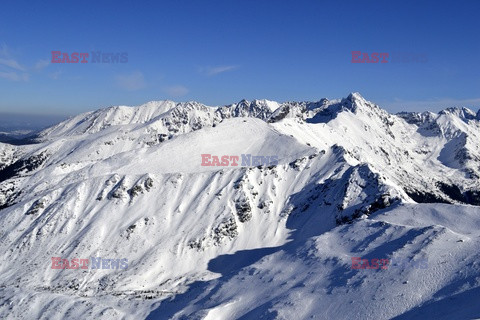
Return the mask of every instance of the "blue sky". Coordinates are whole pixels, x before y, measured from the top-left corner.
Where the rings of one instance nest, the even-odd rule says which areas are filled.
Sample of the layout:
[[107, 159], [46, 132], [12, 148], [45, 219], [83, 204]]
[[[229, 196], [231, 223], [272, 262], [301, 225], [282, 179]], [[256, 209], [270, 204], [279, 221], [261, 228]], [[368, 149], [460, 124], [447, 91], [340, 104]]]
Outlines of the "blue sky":
[[[282, 101], [346, 97], [349, 92], [358, 91], [366, 98], [393, 112], [403, 110], [437, 110], [450, 106], [480, 107], [480, 30], [480, 1], [200, 1], [85, 1], [77, 2], [55, 1], [3, 1], [0, 15], [0, 112], [8, 112], [69, 115], [112, 105], [136, 105], [153, 100], [170, 99], [176, 101], [196, 100], [209, 105], [229, 104], [244, 99], [266, 99]], [[52, 51], [79, 52], [128, 53], [128, 63], [51, 63]], [[352, 51], [389, 53], [423, 57], [424, 62], [352, 63]]]

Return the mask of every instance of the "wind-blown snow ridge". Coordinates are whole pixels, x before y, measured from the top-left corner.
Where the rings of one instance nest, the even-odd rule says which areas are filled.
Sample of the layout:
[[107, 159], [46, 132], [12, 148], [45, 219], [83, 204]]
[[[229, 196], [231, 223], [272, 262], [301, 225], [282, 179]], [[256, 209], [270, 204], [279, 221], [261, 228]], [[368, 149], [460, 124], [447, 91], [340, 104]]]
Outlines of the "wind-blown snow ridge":
[[[0, 245], [3, 258], [0, 267], [0, 317], [61, 319], [67, 316], [103, 319], [131, 318], [170, 319], [304, 318], [366, 318], [421, 317], [423, 310], [439, 310], [439, 316], [448, 314], [449, 298], [459, 300], [464, 318], [479, 316], [476, 304], [467, 305], [479, 291], [478, 251], [480, 204], [480, 117], [470, 109], [451, 108], [438, 112], [391, 114], [353, 92], [345, 98], [312, 102], [241, 101], [227, 106], [212, 107], [196, 102], [153, 101], [136, 107], [116, 106], [78, 115], [41, 132], [35, 145], [16, 146], [0, 143]], [[350, 257], [428, 259], [431, 264], [427, 270], [351, 270]], [[51, 269], [51, 257], [76, 258], [128, 258], [127, 270], [93, 270]], [[201, 166], [201, 154], [237, 156], [278, 156], [278, 164], [263, 166]]]

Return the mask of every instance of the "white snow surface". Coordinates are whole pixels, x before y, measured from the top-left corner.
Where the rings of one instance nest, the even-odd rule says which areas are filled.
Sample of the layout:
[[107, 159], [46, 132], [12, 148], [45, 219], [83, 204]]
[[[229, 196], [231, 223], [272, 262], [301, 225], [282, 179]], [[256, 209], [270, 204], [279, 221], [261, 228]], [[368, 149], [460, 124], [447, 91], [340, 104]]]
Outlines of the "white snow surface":
[[[480, 117], [470, 109], [449, 108], [441, 112], [391, 114], [353, 92], [347, 98], [314, 102], [241, 101], [228, 106], [212, 107], [195, 102], [153, 101], [137, 107], [117, 106], [77, 115], [40, 133], [35, 144], [16, 146], [0, 143], [0, 291], [0, 318], [11, 319], [223, 319], [471, 319], [480, 318], [480, 206]], [[51, 269], [51, 257], [128, 259], [127, 269]], [[256, 166], [201, 166], [202, 154], [237, 156], [276, 156], [279, 163]], [[352, 257], [409, 261], [407, 265], [375, 269], [352, 269]], [[426, 268], [411, 267], [418, 261], [429, 261]]]

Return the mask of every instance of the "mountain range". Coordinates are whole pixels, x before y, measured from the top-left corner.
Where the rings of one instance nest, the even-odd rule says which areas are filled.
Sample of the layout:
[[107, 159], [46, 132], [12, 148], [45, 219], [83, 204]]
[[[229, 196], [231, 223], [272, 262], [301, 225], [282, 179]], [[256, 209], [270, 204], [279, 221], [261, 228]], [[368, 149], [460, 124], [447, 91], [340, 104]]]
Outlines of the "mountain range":
[[[115, 106], [77, 115], [39, 132], [28, 145], [0, 144], [0, 297], [0, 318], [61, 319], [66, 317], [94, 319], [367, 319], [480, 318], [480, 262], [478, 249], [480, 242], [480, 113], [466, 108], [449, 108], [437, 113], [415, 112], [390, 113], [354, 92], [345, 98], [312, 102], [241, 101], [230, 105], [214, 107], [195, 102], [152, 101], [140, 106]], [[279, 162], [272, 165], [207, 166], [201, 164], [203, 155], [276, 157]], [[54, 269], [54, 259], [127, 259], [128, 268]], [[388, 268], [353, 269], [354, 258], [389, 260]], [[418, 261], [426, 261], [425, 268], [413, 267]], [[394, 261], [406, 262], [395, 267]]]

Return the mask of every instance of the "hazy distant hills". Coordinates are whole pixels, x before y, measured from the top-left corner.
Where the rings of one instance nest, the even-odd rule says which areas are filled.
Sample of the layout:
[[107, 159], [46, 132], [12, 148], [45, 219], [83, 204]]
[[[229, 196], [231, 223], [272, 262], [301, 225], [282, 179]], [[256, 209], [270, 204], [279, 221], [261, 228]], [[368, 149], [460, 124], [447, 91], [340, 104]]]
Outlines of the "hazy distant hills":
[[17, 144], [21, 144], [23, 139], [41, 130], [66, 119], [68, 116], [50, 115], [40, 115], [24, 114], [6, 113], [0, 112], [0, 142], [4, 142]]

